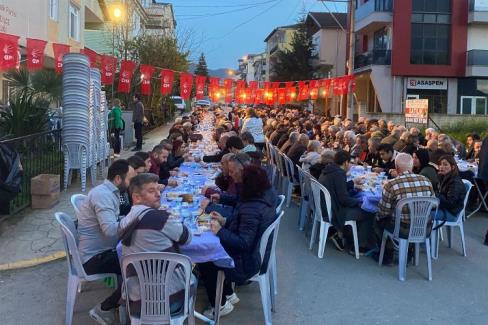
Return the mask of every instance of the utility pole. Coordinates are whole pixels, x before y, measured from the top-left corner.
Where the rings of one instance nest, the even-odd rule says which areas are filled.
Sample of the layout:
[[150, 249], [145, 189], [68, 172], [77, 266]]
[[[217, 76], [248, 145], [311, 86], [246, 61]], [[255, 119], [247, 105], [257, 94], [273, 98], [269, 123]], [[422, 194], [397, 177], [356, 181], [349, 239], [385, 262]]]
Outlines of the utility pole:
[[[348, 50], [347, 73], [349, 75], [353, 75], [354, 65], [354, 54], [355, 36], [354, 32], [355, 4], [356, 0], [317, 0], [323, 3], [326, 8], [330, 11], [324, 2], [328, 2], [347, 3], [348, 5], [348, 37], [349, 43]], [[347, 86], [348, 92], [346, 100], [346, 104], [344, 101], [343, 95], [341, 95], [340, 100], [340, 114], [343, 115], [346, 113], [346, 118], [353, 120], [354, 110], [354, 95], [352, 92], [352, 81]], [[345, 110], [343, 108], [344, 104], [347, 106]], [[341, 25], [341, 27], [344, 32], [344, 29]]]
[[[355, 0], [349, 0], [349, 48], [348, 71], [348, 75], [353, 75], [354, 65], [354, 54], [355, 36], [354, 32], [355, 12], [355, 6], [354, 4]], [[347, 118], [353, 120], [354, 110], [354, 95], [352, 92], [352, 86], [353, 82], [351, 80], [347, 86], [348, 87], [347, 100]]]

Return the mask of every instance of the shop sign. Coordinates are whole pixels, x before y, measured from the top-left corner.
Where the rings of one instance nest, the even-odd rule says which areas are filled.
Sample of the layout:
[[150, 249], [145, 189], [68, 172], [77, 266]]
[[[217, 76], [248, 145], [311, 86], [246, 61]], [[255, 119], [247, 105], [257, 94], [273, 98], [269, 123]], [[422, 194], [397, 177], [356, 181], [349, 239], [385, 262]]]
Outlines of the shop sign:
[[428, 125], [428, 99], [414, 99], [412, 100], [406, 100], [405, 111], [405, 123], [410, 123], [421, 124]]
[[447, 85], [448, 83], [446, 78], [408, 78], [407, 87], [409, 89], [419, 89], [440, 90], [447, 90]]

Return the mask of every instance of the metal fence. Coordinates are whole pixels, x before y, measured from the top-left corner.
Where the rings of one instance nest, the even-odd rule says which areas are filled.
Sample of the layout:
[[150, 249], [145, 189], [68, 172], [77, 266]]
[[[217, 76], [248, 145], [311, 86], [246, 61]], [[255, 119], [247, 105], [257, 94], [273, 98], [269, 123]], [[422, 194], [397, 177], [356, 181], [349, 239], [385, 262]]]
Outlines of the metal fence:
[[61, 134], [61, 129], [57, 129], [49, 131], [38, 133], [16, 138], [0, 141], [1, 144], [7, 145], [19, 153], [23, 170], [23, 174], [21, 190], [17, 197], [10, 202], [10, 214], [13, 214], [30, 205], [31, 203], [31, 196], [30, 192], [31, 186], [31, 178], [44, 173], [63, 175], [63, 160]]

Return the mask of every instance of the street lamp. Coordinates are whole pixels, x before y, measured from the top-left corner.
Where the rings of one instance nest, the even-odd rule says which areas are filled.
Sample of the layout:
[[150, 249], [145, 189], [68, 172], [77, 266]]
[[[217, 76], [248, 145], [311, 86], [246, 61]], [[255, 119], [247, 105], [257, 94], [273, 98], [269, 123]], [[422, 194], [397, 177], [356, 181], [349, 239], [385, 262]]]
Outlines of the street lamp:
[[[119, 2], [115, 2], [110, 5], [109, 10], [110, 15], [112, 24], [112, 56], [115, 57], [115, 25], [123, 20], [124, 12], [124, 5]], [[112, 80], [112, 95], [111, 97], [113, 102], [114, 96], [114, 90], [115, 76]]]

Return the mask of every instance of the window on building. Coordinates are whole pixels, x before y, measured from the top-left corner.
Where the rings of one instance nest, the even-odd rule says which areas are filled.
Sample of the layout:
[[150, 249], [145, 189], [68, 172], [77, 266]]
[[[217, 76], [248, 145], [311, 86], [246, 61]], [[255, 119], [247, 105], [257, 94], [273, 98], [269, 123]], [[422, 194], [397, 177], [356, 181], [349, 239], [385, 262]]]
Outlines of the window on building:
[[475, 96], [461, 96], [461, 106], [458, 110], [458, 114], [469, 115], [487, 115], [487, 97]]
[[49, 16], [52, 20], [56, 21], [58, 20], [59, 0], [49, 0]]
[[80, 39], [80, 15], [79, 8], [74, 5], [70, 2], [69, 11], [69, 37], [75, 40], [79, 41]]
[[431, 64], [446, 65], [450, 63], [450, 41], [451, 19], [451, 0], [413, 0], [412, 6], [411, 27], [411, 51], [410, 62], [413, 64]]
[[388, 44], [389, 42], [387, 30], [385, 27], [374, 32], [374, 37], [373, 46], [374, 50], [384, 50], [388, 49]]

